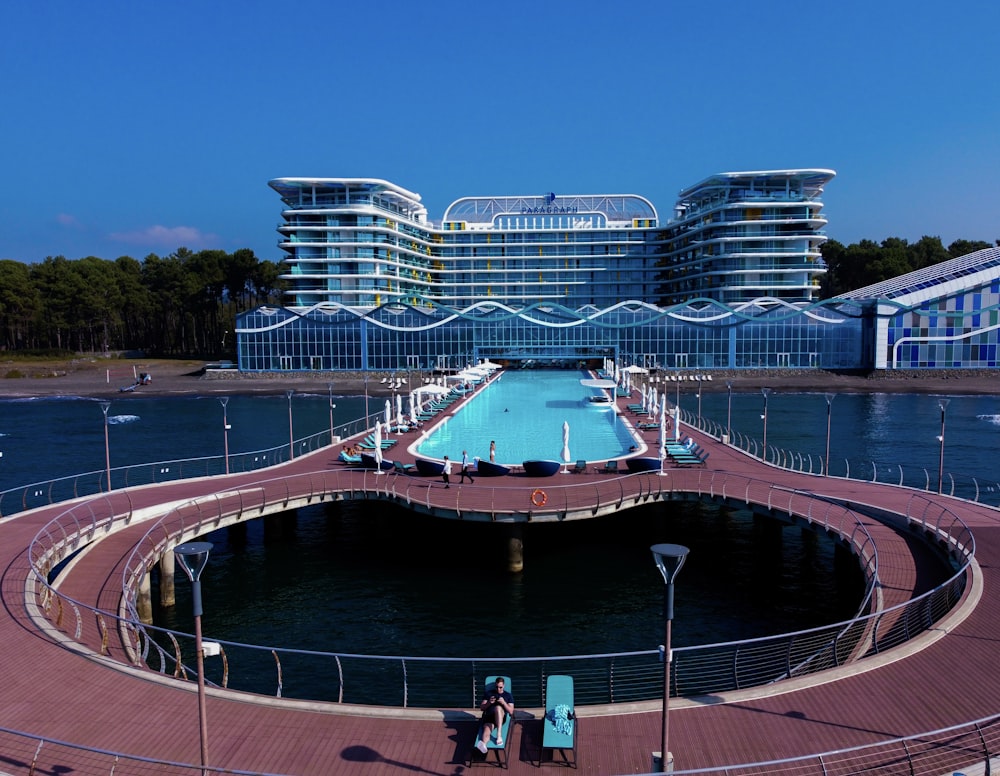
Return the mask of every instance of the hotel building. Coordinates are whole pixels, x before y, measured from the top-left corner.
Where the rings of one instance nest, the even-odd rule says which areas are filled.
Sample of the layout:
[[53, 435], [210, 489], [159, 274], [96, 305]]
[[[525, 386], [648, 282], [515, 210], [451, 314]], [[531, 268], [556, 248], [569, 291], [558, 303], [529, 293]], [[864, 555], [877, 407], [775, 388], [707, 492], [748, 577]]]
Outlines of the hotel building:
[[653, 203], [637, 194], [492, 196], [460, 198], [450, 205], [439, 222], [430, 220], [418, 194], [384, 180], [361, 178], [279, 178], [270, 182], [283, 204], [279, 246], [286, 252], [284, 277], [290, 284], [286, 306], [242, 313], [237, 322], [239, 368], [244, 371], [381, 371], [453, 368], [484, 358], [499, 362], [578, 363], [608, 358], [667, 369], [810, 368], [853, 369], [875, 365], [874, 345], [864, 343], [865, 332], [874, 331], [872, 304], [815, 299], [824, 267], [819, 249], [825, 240], [822, 189], [836, 174], [829, 169], [721, 173], [681, 191], [671, 219], [663, 223]]

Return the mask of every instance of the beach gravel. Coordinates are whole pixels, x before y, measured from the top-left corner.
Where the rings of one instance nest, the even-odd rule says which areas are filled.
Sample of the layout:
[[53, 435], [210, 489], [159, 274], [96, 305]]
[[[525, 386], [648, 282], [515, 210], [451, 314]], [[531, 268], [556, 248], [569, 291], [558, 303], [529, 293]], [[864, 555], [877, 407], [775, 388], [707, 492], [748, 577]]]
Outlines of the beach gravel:
[[[334, 395], [362, 395], [366, 387], [361, 374], [312, 372], [294, 373], [240, 373], [233, 369], [206, 369], [204, 362], [188, 360], [129, 360], [80, 358], [66, 361], [7, 361], [0, 363], [0, 397], [13, 398], [22, 397], [73, 396], [124, 399], [143, 396], [282, 394], [289, 389], [309, 393], [327, 393], [332, 382]], [[741, 371], [706, 370], [687, 374], [712, 375], [699, 383], [704, 393], [726, 392], [729, 380], [735, 393], [744, 393], [768, 387], [777, 392], [887, 393], [909, 393], [953, 395], [992, 395], [1000, 388], [1000, 372], [993, 370], [876, 371], [869, 374], [831, 372], [822, 370], [755, 370]], [[370, 372], [368, 384], [369, 395], [375, 396], [390, 395], [392, 389], [379, 381], [391, 373]], [[152, 381], [131, 391], [121, 391], [132, 384], [132, 371], [151, 374]], [[682, 394], [689, 395], [698, 391], [698, 381], [686, 380], [681, 383]], [[407, 376], [409, 386], [416, 386], [426, 374], [399, 372], [396, 377]], [[676, 390], [676, 382], [667, 382], [669, 392]], [[673, 371], [666, 370], [661, 374], [669, 376]]]

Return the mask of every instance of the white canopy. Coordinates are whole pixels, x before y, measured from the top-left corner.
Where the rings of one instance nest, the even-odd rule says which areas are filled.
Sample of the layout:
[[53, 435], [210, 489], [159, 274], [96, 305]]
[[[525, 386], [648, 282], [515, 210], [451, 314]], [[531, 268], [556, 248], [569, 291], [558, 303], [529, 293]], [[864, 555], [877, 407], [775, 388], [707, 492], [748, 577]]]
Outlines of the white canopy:
[[644, 368], [637, 365], [630, 365], [625, 367], [621, 370], [632, 374], [648, 374], [648, 370]]
[[449, 393], [448, 389], [442, 386], [431, 383], [414, 388], [413, 393], [418, 396], [423, 394], [438, 395]]

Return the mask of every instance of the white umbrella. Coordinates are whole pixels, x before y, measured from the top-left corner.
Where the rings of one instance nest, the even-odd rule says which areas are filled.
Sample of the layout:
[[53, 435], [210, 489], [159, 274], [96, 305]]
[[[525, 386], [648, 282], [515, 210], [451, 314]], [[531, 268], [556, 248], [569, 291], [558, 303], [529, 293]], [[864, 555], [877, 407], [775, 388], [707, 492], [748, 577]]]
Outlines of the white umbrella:
[[650, 403], [649, 411], [651, 416], [654, 420], [656, 419], [659, 407], [658, 398], [658, 392], [655, 386], [652, 389], [652, 393]]
[[623, 371], [634, 374], [648, 374], [648, 370], [642, 367], [635, 365], [630, 365], [623, 368]]
[[661, 474], [662, 472], [662, 462], [666, 457], [666, 436], [667, 414], [666, 398], [665, 395], [662, 399], [659, 433], [659, 440], [660, 450], [659, 454], [661, 461]]
[[376, 474], [381, 474], [381, 472], [383, 457], [381, 444], [382, 440], [381, 424], [376, 420], [374, 434], [374, 457], [376, 464]]
[[403, 412], [403, 401], [401, 392], [396, 394], [396, 415], [397, 433], [401, 433], [401, 429], [405, 424], [405, 418]]
[[390, 399], [386, 399], [384, 407], [384, 416], [387, 433], [391, 430], [392, 412], [391, 403]]
[[418, 421], [417, 414], [417, 404], [416, 400], [415, 393], [411, 391], [409, 395], [409, 401], [410, 419], [412, 424], [416, 425]]
[[[562, 458], [565, 464], [568, 464], [571, 460], [571, 455], [569, 447], [569, 425], [567, 421], [564, 421], [563, 426], [563, 441]], [[564, 466], [562, 473], [568, 473], [568, 469]]]

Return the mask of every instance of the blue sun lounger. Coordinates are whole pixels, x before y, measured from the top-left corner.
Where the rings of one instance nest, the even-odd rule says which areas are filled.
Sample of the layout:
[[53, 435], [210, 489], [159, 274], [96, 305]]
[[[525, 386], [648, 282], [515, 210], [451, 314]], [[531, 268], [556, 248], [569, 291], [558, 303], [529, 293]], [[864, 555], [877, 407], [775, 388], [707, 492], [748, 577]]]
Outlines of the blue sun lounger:
[[[503, 768], [508, 768], [509, 763], [508, 756], [513, 728], [515, 720], [514, 715], [507, 715], [502, 723], [500, 732], [502, 736], [503, 744], [499, 746], [496, 742], [496, 732], [491, 736], [487, 744], [487, 750], [485, 755], [481, 755], [475, 745], [480, 739], [483, 728], [481, 721], [476, 727], [476, 737], [471, 743], [468, 762], [469, 767], [485, 763], [490, 764], [490, 753], [495, 756], [495, 764]], [[505, 676], [487, 676], [485, 682], [485, 690], [495, 689], [496, 681], [500, 678], [504, 679], [506, 691], [513, 694], [510, 677]]]
[[[577, 754], [577, 735], [579, 720], [575, 718], [573, 677], [566, 675], [551, 675], [547, 678], [542, 741], [539, 759], [539, 767], [546, 752], [552, 757], [550, 762], [576, 768], [578, 763]], [[556, 761], [555, 752], [560, 751], [562, 761]], [[567, 755], [572, 750], [572, 761]]]

